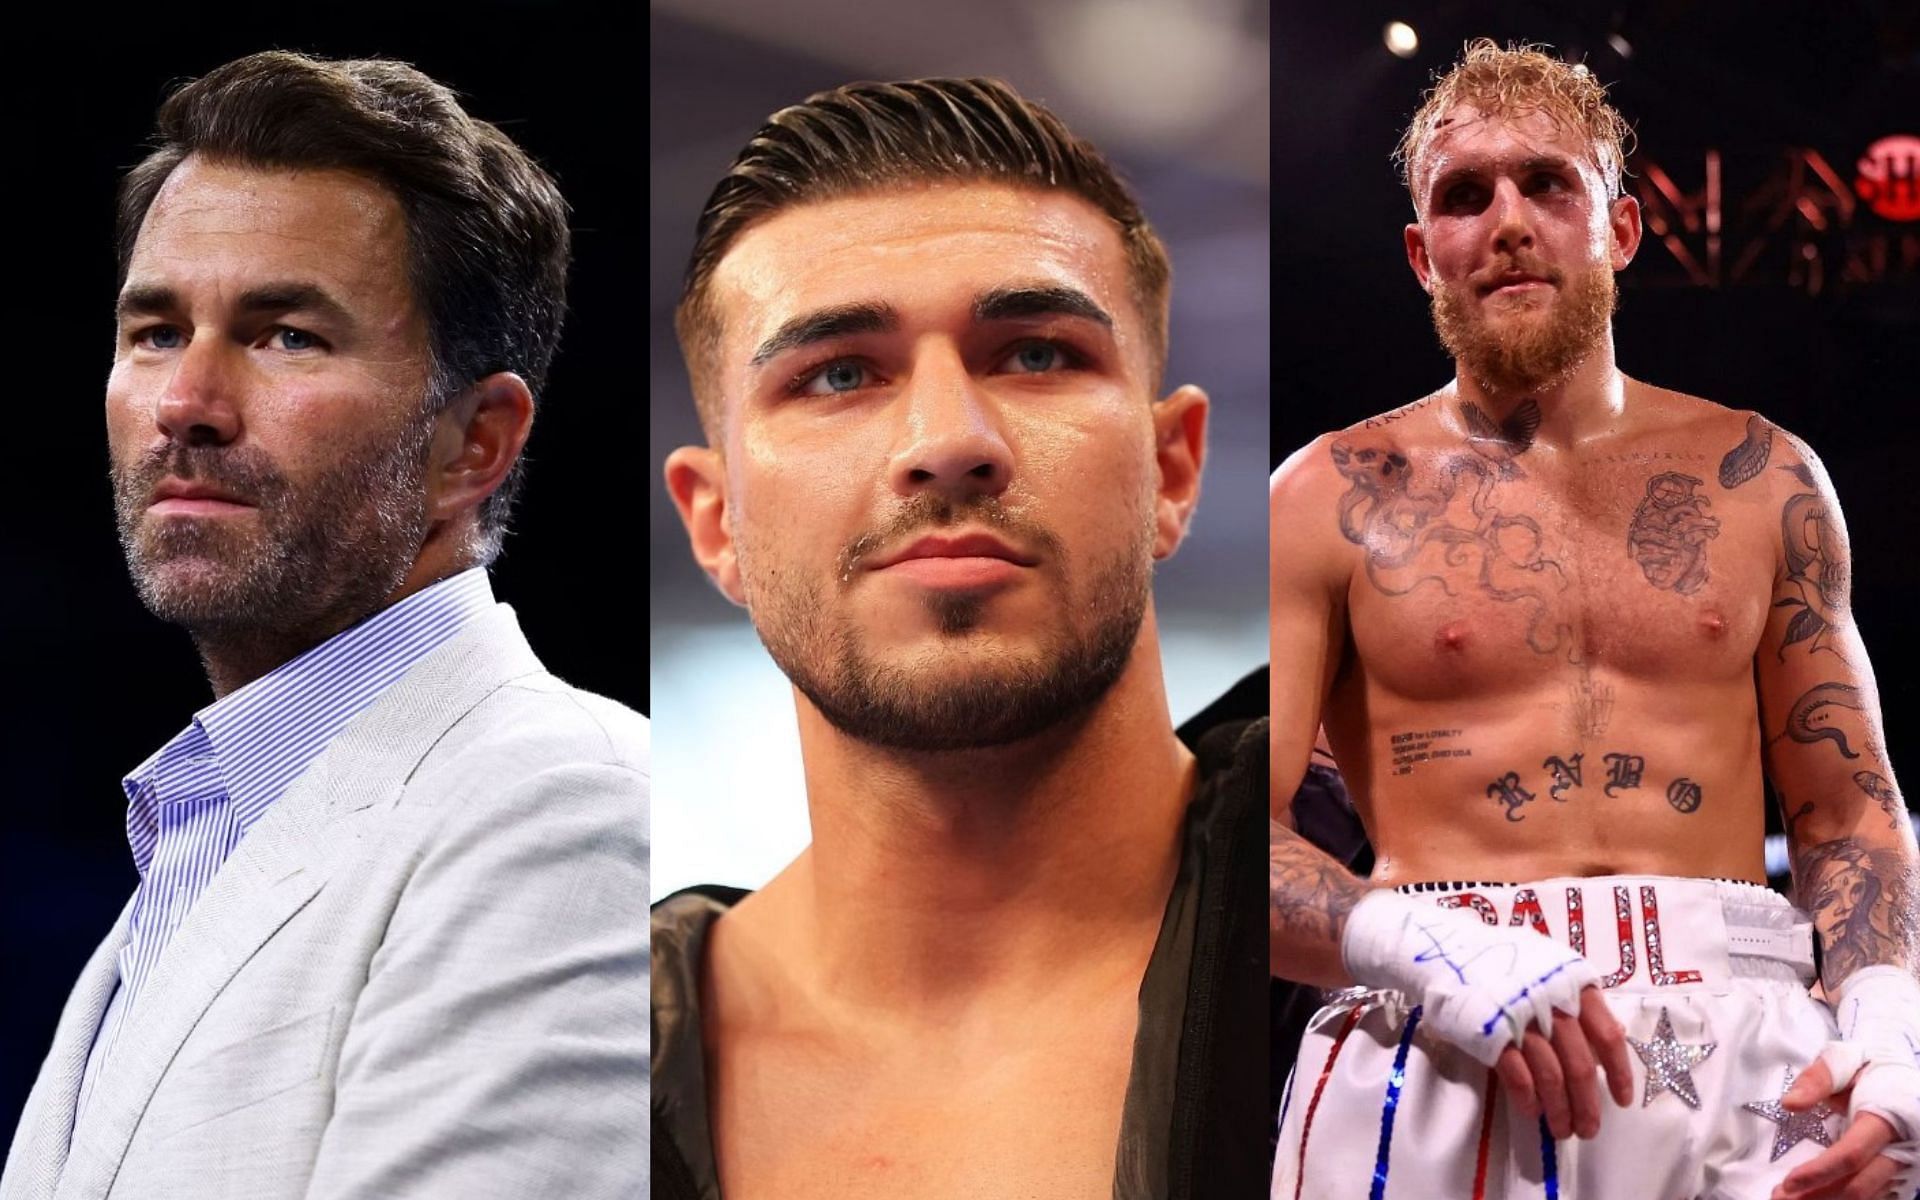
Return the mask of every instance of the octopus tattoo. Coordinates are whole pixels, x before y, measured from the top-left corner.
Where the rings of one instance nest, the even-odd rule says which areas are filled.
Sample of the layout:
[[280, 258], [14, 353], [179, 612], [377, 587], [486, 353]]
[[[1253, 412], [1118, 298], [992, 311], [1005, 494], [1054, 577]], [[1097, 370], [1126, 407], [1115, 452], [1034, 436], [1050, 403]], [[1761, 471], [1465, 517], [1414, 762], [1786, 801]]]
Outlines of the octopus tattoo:
[[[1427, 481], [1416, 481], [1410, 459], [1394, 451], [1335, 443], [1330, 451], [1335, 467], [1350, 484], [1337, 505], [1342, 536], [1364, 549], [1368, 581], [1384, 595], [1403, 596], [1428, 583], [1456, 596], [1454, 583], [1468, 584], [1497, 602], [1524, 605], [1531, 609], [1526, 640], [1537, 653], [1553, 653], [1561, 647], [1562, 634], [1550, 621], [1553, 594], [1566, 586], [1561, 566], [1542, 552], [1543, 533], [1537, 520], [1502, 512], [1492, 498], [1497, 483], [1518, 473], [1511, 461], [1495, 461], [1482, 453], [1453, 454]], [[1449, 579], [1434, 567], [1464, 568]], [[1438, 564], [1423, 556], [1438, 547]], [[1458, 512], [1455, 501], [1465, 497], [1465, 512]]]

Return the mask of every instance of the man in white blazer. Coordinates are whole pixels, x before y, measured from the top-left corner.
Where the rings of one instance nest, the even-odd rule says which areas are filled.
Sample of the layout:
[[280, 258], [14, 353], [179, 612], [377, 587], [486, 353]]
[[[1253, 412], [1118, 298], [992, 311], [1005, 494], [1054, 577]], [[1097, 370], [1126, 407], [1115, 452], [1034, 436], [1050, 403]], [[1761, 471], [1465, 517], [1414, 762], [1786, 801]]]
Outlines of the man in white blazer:
[[401, 64], [267, 53], [236, 61], [181, 89], [161, 107], [157, 149], [125, 178], [120, 196], [118, 330], [106, 409], [120, 537], [143, 601], [194, 637], [216, 699], [123, 780], [138, 888], [69, 997], [0, 1178], [0, 1200], [271, 1200], [278, 1197], [633, 1197], [645, 1194], [647, 1085], [645, 856], [648, 738], [644, 717], [548, 675], [486, 578], [504, 533], [534, 406], [560, 333], [569, 247], [565, 204], [551, 180], [496, 128], [466, 116], [448, 90]]

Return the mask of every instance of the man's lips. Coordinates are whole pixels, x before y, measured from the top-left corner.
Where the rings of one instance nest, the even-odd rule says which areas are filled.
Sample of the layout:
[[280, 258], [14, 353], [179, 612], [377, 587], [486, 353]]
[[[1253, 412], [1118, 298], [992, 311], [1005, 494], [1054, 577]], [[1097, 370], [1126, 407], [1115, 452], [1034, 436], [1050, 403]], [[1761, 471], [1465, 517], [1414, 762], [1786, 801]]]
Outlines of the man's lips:
[[250, 509], [254, 506], [223, 489], [204, 482], [169, 478], [162, 481], [152, 492], [148, 506], [148, 512], [160, 515], [215, 515]]
[[1024, 569], [1036, 565], [1037, 560], [1016, 550], [992, 535], [980, 533], [923, 537], [877, 561], [871, 569], [933, 587], [969, 588], [989, 586], [1012, 581]]
[[1525, 290], [1535, 287], [1549, 287], [1554, 286], [1551, 280], [1545, 276], [1529, 273], [1510, 273], [1496, 277], [1482, 286], [1480, 290], [1483, 296], [1509, 290]]
[[1018, 552], [999, 539], [985, 533], [968, 533], [957, 535], [938, 535], [922, 537], [876, 562], [873, 569], [885, 569], [911, 561], [926, 559], [986, 558], [1003, 560], [1017, 566], [1034, 566], [1037, 560]]

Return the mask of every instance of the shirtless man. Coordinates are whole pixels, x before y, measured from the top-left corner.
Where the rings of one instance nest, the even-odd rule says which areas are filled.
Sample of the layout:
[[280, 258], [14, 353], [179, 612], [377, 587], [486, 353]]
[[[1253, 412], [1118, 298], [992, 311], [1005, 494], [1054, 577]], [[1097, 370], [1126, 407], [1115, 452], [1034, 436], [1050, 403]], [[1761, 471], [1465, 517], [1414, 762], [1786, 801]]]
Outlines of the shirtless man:
[[813, 844], [753, 895], [694, 888], [654, 909], [654, 1197], [920, 1200], [988, 1196], [1153, 1200], [1245, 1194], [1262, 1186], [1264, 1063], [1245, 1051], [1264, 1019], [1258, 864], [1268, 753], [1263, 716], [1187, 749], [1169, 721], [1150, 585], [1154, 564], [1179, 548], [1200, 489], [1208, 397], [1190, 385], [1162, 393], [1169, 277], [1165, 250], [1102, 158], [1051, 115], [993, 79], [846, 85], [775, 114], [741, 152], [704, 211], [678, 327], [708, 441], [670, 454], [665, 479], [701, 568], [752, 620], [773, 659], [794, 684]]
[[[1430, 93], [1401, 146], [1416, 215], [1405, 248], [1459, 374], [1434, 395], [1311, 442], [1276, 471], [1271, 490], [1274, 738], [1271, 951], [1276, 976], [1339, 989], [1308, 1030], [1284, 1105], [1274, 1196], [1355, 1194], [1371, 1170], [1374, 1197], [1553, 1196], [1562, 1179], [1579, 1198], [1911, 1196], [1920, 1142], [1920, 985], [1913, 980], [1916, 848], [1885, 756], [1872, 669], [1848, 610], [1846, 531], [1826, 474], [1807, 446], [1760, 417], [1628, 379], [1614, 364], [1614, 281], [1641, 238], [1637, 204], [1620, 193], [1623, 123], [1585, 69], [1483, 41]], [[1378, 857], [1371, 880], [1356, 880], [1290, 830], [1287, 808], [1322, 720]], [[1800, 910], [1763, 888], [1763, 777], [1785, 798]], [[1812, 997], [1811, 914], [1820, 938], [1825, 1005]]]

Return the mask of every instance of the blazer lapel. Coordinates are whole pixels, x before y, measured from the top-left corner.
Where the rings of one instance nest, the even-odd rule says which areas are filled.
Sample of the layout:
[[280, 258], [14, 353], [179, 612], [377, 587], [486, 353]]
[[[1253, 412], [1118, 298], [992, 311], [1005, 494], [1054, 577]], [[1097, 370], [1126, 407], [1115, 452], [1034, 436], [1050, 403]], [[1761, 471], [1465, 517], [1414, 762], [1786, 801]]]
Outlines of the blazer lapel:
[[88, 959], [61, 1013], [51, 1047], [24, 1108], [15, 1144], [8, 1158], [4, 1200], [42, 1200], [53, 1195], [68, 1154], [80, 1090], [95, 1038], [118, 979], [116, 956], [126, 940], [132, 903], [128, 900], [110, 932]]
[[455, 638], [423, 659], [350, 724], [257, 823], [222, 867], [166, 948], [128, 1016], [111, 1057], [97, 1078], [83, 1126], [76, 1131], [56, 1196], [61, 1200], [106, 1196], [124, 1160], [141, 1117], [169, 1066], [206, 1010], [250, 958], [319, 892], [341, 856], [351, 852], [361, 826], [355, 815], [395, 801], [423, 756], [457, 719], [509, 679], [541, 670], [508, 606], [498, 605]]

